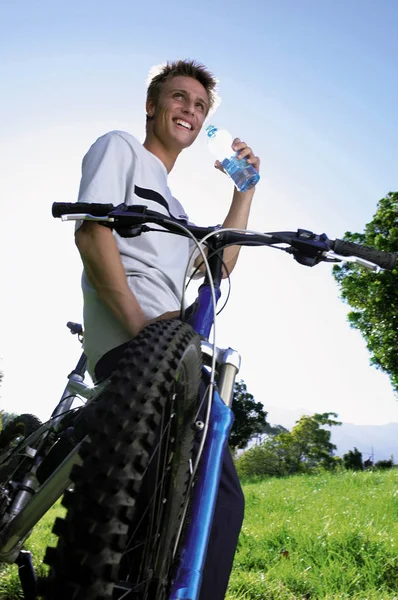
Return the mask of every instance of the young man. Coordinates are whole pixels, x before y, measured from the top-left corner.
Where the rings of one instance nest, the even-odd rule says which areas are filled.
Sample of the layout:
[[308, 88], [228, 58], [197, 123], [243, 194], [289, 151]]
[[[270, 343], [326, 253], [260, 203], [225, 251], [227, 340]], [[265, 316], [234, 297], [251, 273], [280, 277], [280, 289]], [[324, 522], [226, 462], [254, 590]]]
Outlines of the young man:
[[[151, 232], [135, 238], [122, 238], [109, 229], [92, 222], [77, 223], [75, 238], [84, 266], [83, 278], [85, 347], [90, 372], [97, 381], [109, 376], [116, 365], [125, 344], [151, 321], [178, 316], [185, 271], [192, 246], [187, 238]], [[156, 211], [179, 218], [187, 218], [182, 206], [171, 194], [167, 184], [167, 177], [181, 152], [195, 141], [214, 102], [216, 81], [206, 68], [194, 61], [179, 61], [167, 64], [148, 86], [146, 106], [147, 130], [143, 146], [129, 133], [115, 131], [104, 135], [95, 142], [83, 159], [79, 198], [80, 202], [143, 204]], [[220, 489], [200, 596], [204, 600], [220, 600], [224, 598], [237, 541], [243, 518], [243, 497], [230, 454], [226, 452]], [[223, 226], [246, 228], [254, 189], [245, 192], [234, 190], [231, 205]], [[247, 145], [236, 138], [232, 147], [258, 170], [260, 162]], [[238, 247], [229, 247], [224, 254], [224, 261], [230, 273], [234, 267], [239, 251]], [[221, 163], [216, 160], [215, 167], [222, 171]]]

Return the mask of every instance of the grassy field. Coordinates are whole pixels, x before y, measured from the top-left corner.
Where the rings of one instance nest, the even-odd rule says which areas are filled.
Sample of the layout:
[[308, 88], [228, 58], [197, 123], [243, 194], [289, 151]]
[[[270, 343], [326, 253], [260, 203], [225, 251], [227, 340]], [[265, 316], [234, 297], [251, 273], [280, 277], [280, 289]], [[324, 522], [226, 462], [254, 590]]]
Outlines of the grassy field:
[[[310, 599], [361, 600], [398, 600], [398, 471], [392, 470], [384, 472], [348, 472], [265, 480], [245, 484], [246, 515], [226, 600], [306, 600]], [[40, 572], [43, 568], [41, 562], [45, 546], [56, 544], [50, 530], [54, 519], [61, 510], [59, 506], [47, 514], [36, 528], [27, 544], [34, 554], [36, 566]], [[16, 566], [8, 566], [0, 570], [0, 600], [16, 600], [21, 598]]]
[[[37, 525], [25, 545], [25, 549], [32, 551], [36, 574], [40, 576], [45, 574], [47, 568], [42, 561], [47, 546], [55, 546], [57, 538], [52, 533], [52, 528], [55, 518], [64, 514], [65, 510], [59, 503], [49, 511]], [[23, 598], [19, 583], [18, 568], [14, 565], [0, 565], [0, 600], [19, 600]]]
[[391, 470], [386, 472], [348, 472], [266, 480], [245, 485], [246, 515], [231, 579], [228, 600], [278, 599], [283, 600], [309, 599], [390, 600], [398, 598], [398, 471]]

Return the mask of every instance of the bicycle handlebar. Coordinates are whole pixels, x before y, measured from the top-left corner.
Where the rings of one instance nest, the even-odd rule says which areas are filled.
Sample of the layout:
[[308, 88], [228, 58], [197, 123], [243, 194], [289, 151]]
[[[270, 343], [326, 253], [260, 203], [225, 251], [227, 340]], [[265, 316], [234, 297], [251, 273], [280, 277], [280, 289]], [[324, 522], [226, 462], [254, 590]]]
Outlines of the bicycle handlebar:
[[331, 242], [331, 249], [337, 254], [344, 256], [355, 256], [376, 264], [382, 268], [392, 270], [396, 266], [397, 254], [376, 250], [375, 248], [361, 245], [356, 243], [338, 239], [335, 240]]
[[[382, 268], [392, 270], [396, 266], [397, 254], [378, 250], [374, 248], [338, 239], [332, 241], [324, 234], [318, 235], [303, 229], [299, 229], [295, 232], [247, 233], [228, 231], [219, 233], [219, 247], [235, 244], [244, 245], [261, 245], [274, 246], [278, 244], [287, 244], [288, 248], [280, 248], [291, 254], [300, 263], [309, 266], [313, 266], [321, 261], [338, 262], [343, 258], [354, 257], [366, 262], [362, 264], [371, 268], [376, 265]], [[133, 237], [149, 229], [145, 224], [150, 223], [158, 224], [172, 232], [182, 235], [188, 235], [181, 230], [181, 224], [194, 235], [199, 241], [208, 234], [217, 232], [220, 227], [199, 227], [163, 214], [150, 210], [144, 205], [121, 205], [90, 203], [59, 203], [55, 202], [52, 206], [52, 215], [57, 218], [62, 218], [67, 215], [88, 220], [97, 221], [116, 230], [123, 237]]]
[[107, 216], [115, 208], [113, 204], [89, 203], [84, 203], [80, 202], [74, 203], [62, 203], [54, 202], [52, 206], [52, 217], [59, 218], [68, 214], [82, 213], [86, 214], [88, 212], [94, 216]]

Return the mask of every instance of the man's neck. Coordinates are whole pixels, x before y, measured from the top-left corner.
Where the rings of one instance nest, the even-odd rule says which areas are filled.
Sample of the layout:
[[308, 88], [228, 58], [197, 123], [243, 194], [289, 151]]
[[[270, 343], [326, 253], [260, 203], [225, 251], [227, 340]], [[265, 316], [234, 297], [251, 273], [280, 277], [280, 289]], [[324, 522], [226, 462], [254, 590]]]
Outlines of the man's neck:
[[178, 156], [180, 152], [178, 151], [172, 151], [169, 149], [165, 148], [163, 144], [156, 138], [152, 134], [147, 133], [143, 146], [150, 152], [160, 159], [165, 166], [168, 173], [170, 173], [173, 168]]

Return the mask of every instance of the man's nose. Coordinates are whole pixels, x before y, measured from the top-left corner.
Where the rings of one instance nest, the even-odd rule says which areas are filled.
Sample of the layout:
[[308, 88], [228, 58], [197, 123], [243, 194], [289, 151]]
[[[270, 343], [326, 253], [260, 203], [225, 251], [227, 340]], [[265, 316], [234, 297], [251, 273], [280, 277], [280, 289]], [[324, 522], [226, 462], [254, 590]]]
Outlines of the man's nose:
[[188, 113], [192, 115], [194, 114], [195, 108], [195, 104], [193, 100], [187, 100], [184, 107], [184, 112]]

